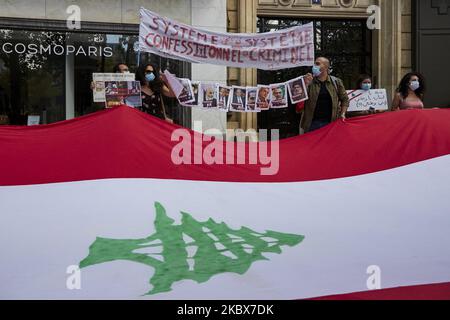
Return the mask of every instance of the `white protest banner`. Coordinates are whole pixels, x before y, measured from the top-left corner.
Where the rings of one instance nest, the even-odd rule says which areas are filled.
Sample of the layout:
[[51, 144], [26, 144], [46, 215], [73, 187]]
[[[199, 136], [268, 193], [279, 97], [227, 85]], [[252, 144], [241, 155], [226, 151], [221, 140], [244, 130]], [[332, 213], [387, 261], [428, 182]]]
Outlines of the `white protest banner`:
[[348, 97], [349, 95], [350, 105], [348, 111], [349, 112], [366, 111], [371, 109], [376, 110], [388, 110], [389, 108], [387, 97], [387, 93], [385, 89], [375, 89], [371, 90], [355, 90], [347, 91]]
[[139, 46], [140, 51], [153, 53], [165, 57], [197, 63], [205, 63], [243, 68], [256, 68], [264, 70], [277, 70], [302, 66], [312, 66], [314, 62], [314, 31], [312, 23], [269, 33], [247, 34], [225, 33], [219, 33], [196, 28], [161, 16], [151, 11], [140, 8], [140, 23]]
[[135, 81], [135, 74], [131, 73], [93, 73], [93, 80], [94, 84], [93, 95], [93, 102], [106, 102], [105, 89], [105, 81]]

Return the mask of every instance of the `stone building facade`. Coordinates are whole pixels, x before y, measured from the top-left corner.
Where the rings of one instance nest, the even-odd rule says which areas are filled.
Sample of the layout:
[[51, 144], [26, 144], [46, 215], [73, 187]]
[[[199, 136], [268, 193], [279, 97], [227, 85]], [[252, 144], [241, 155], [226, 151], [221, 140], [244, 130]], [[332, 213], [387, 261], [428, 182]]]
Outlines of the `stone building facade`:
[[[324, 0], [320, 1], [304, 0], [227, 0], [228, 32], [257, 32], [257, 20], [264, 17], [278, 18], [277, 17], [296, 19], [320, 18], [328, 20], [346, 20], [353, 19], [363, 21], [368, 19], [371, 14], [367, 13], [367, 8], [372, 5], [377, 5], [381, 10], [380, 30], [372, 30], [372, 75], [378, 87], [386, 88], [390, 99], [402, 76], [402, 75], [412, 70], [413, 53], [412, 48], [412, 0]], [[230, 84], [252, 85], [256, 84], [258, 78], [256, 69], [242, 69], [228, 68], [228, 80]], [[231, 128], [239, 127], [244, 129], [257, 128], [258, 116], [254, 114], [237, 114], [230, 117], [228, 125]]]

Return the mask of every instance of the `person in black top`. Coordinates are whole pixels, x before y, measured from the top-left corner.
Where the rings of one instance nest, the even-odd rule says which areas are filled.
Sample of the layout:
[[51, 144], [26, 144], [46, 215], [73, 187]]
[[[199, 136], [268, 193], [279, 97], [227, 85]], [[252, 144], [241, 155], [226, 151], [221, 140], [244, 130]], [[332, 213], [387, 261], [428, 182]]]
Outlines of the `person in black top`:
[[175, 99], [175, 95], [168, 85], [164, 83], [165, 78], [160, 74], [156, 65], [152, 64], [147, 64], [139, 67], [136, 73], [136, 80], [141, 83], [142, 101], [142, 107], [138, 108], [139, 110], [172, 123], [174, 122], [166, 115], [164, 103], [162, 95]]
[[[318, 97], [314, 115], [314, 119], [318, 124], [319, 127], [326, 123], [327, 124], [331, 122], [332, 114], [332, 99], [330, 94], [326, 86], [326, 82], [318, 80], [320, 84], [320, 89]], [[314, 131], [314, 126], [310, 131]]]
[[342, 80], [331, 75], [330, 60], [324, 57], [317, 58], [313, 67], [313, 74], [307, 74], [304, 79], [308, 87], [308, 93], [309, 99], [305, 102], [300, 127], [306, 132], [311, 132], [319, 129], [339, 119], [345, 120], [347, 111], [349, 106], [349, 98]]

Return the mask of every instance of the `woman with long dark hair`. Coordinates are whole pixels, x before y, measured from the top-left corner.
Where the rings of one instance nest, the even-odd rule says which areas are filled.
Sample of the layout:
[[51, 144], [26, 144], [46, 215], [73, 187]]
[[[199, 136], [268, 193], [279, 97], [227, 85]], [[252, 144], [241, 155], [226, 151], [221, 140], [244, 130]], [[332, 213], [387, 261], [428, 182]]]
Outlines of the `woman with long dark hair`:
[[175, 95], [170, 88], [166, 85], [161, 76], [157, 66], [154, 64], [148, 64], [139, 67], [136, 73], [136, 80], [141, 83], [142, 99], [142, 107], [140, 110], [154, 116], [167, 121], [172, 122], [172, 120], [167, 117], [163, 99], [163, 95], [171, 98], [175, 98]]
[[425, 80], [424, 76], [416, 72], [412, 72], [405, 75], [401, 81], [396, 94], [393, 101], [392, 110], [393, 111], [409, 109], [423, 109], [424, 105], [423, 101], [426, 88]]

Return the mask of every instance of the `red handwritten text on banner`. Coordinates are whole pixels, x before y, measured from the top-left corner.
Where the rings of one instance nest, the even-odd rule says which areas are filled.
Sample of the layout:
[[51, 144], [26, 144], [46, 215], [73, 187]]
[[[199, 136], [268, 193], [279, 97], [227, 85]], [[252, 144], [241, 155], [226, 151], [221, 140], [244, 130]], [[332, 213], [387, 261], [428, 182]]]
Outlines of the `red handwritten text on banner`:
[[249, 34], [218, 33], [195, 28], [160, 16], [141, 7], [140, 42], [140, 51], [153, 53], [166, 57], [197, 63], [206, 63], [244, 68], [251, 67], [266, 70], [275, 70], [303, 66], [312, 66], [314, 62], [314, 48], [313, 25], [309, 24], [269, 33]]

